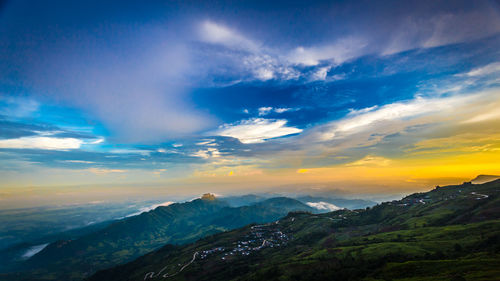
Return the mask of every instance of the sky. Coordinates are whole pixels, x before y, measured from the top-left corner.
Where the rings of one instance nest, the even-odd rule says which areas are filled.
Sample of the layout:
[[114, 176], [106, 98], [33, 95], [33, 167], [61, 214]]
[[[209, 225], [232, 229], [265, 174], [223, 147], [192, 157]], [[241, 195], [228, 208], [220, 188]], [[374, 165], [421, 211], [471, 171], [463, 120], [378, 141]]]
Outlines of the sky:
[[209, 192], [232, 194], [263, 192], [339, 192], [353, 196], [384, 194], [405, 194], [469, 180], [480, 174], [500, 174], [500, 3], [496, 1], [108, 1], [19, 1], [0, 1], [0, 208], [83, 202], [101, 199], [151, 198], [167, 195], [188, 195]]

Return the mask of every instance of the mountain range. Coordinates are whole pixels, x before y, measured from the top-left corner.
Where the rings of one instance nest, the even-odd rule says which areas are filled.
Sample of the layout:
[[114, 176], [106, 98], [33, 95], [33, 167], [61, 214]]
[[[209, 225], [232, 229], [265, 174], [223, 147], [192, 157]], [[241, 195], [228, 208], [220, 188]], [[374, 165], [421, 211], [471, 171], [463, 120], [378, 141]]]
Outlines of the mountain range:
[[320, 214], [305, 212], [292, 212], [283, 218], [264, 224], [252, 224], [232, 231], [215, 234], [186, 245], [167, 245], [129, 263], [96, 273], [87, 281], [164, 280], [376, 280], [498, 280], [500, 273], [500, 179], [477, 185], [467, 182], [461, 185], [438, 187], [428, 192], [413, 194], [402, 199], [384, 203], [361, 210], [341, 210]]

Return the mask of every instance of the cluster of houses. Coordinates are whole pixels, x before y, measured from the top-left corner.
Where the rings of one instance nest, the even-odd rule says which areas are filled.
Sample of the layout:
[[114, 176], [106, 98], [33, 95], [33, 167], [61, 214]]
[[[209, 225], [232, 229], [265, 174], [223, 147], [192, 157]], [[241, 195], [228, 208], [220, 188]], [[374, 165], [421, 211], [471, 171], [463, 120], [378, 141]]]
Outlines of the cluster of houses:
[[248, 256], [254, 251], [258, 251], [264, 248], [272, 248], [284, 245], [289, 241], [289, 236], [284, 233], [274, 226], [278, 224], [267, 224], [263, 225], [259, 225], [253, 226], [248, 234], [243, 239], [233, 243], [234, 247], [227, 250], [223, 247], [218, 247], [208, 250], [200, 251], [200, 258], [204, 259], [212, 254], [224, 252], [223, 256], [221, 258], [222, 260], [226, 260], [232, 256]]
[[200, 258], [203, 259], [204, 259], [209, 255], [219, 252], [222, 252], [226, 249], [223, 247], [217, 247], [209, 250], [205, 250], [200, 252]]

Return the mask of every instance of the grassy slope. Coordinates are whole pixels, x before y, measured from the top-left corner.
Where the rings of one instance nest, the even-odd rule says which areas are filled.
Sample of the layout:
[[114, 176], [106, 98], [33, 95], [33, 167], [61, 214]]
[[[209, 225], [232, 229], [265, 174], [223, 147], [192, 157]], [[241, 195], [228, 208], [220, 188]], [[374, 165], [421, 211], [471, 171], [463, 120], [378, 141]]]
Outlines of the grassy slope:
[[[278, 223], [268, 226], [270, 232], [279, 230], [291, 237], [287, 245], [253, 252], [248, 256], [236, 256], [222, 261], [223, 253], [217, 253], [203, 260], [197, 259], [182, 272], [167, 280], [465, 280], [494, 280], [500, 276], [500, 219], [499, 204], [500, 181], [479, 185], [464, 185], [439, 188], [427, 193], [415, 194], [398, 201], [381, 204], [366, 210], [349, 211], [345, 210], [319, 215], [300, 213], [291, 214]], [[250, 226], [241, 229], [212, 236], [183, 247], [168, 246], [125, 265], [97, 273], [89, 280], [143, 280], [146, 272], [159, 272], [163, 267], [165, 272], [175, 272], [192, 258], [194, 252], [222, 246], [227, 248], [234, 247], [235, 242], [243, 240], [251, 231]]]

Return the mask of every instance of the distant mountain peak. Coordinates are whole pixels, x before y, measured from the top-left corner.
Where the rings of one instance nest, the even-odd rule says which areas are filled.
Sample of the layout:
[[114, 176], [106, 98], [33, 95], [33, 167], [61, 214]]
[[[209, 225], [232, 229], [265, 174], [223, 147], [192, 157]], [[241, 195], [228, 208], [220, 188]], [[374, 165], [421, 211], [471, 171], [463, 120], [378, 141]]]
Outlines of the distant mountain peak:
[[496, 175], [478, 175], [477, 177], [471, 180], [471, 183], [476, 184], [481, 184], [493, 181], [499, 179], [500, 179], [500, 176]]
[[204, 200], [209, 200], [211, 201], [216, 199], [216, 196], [214, 194], [208, 193], [206, 193], [202, 195], [201, 199]]

